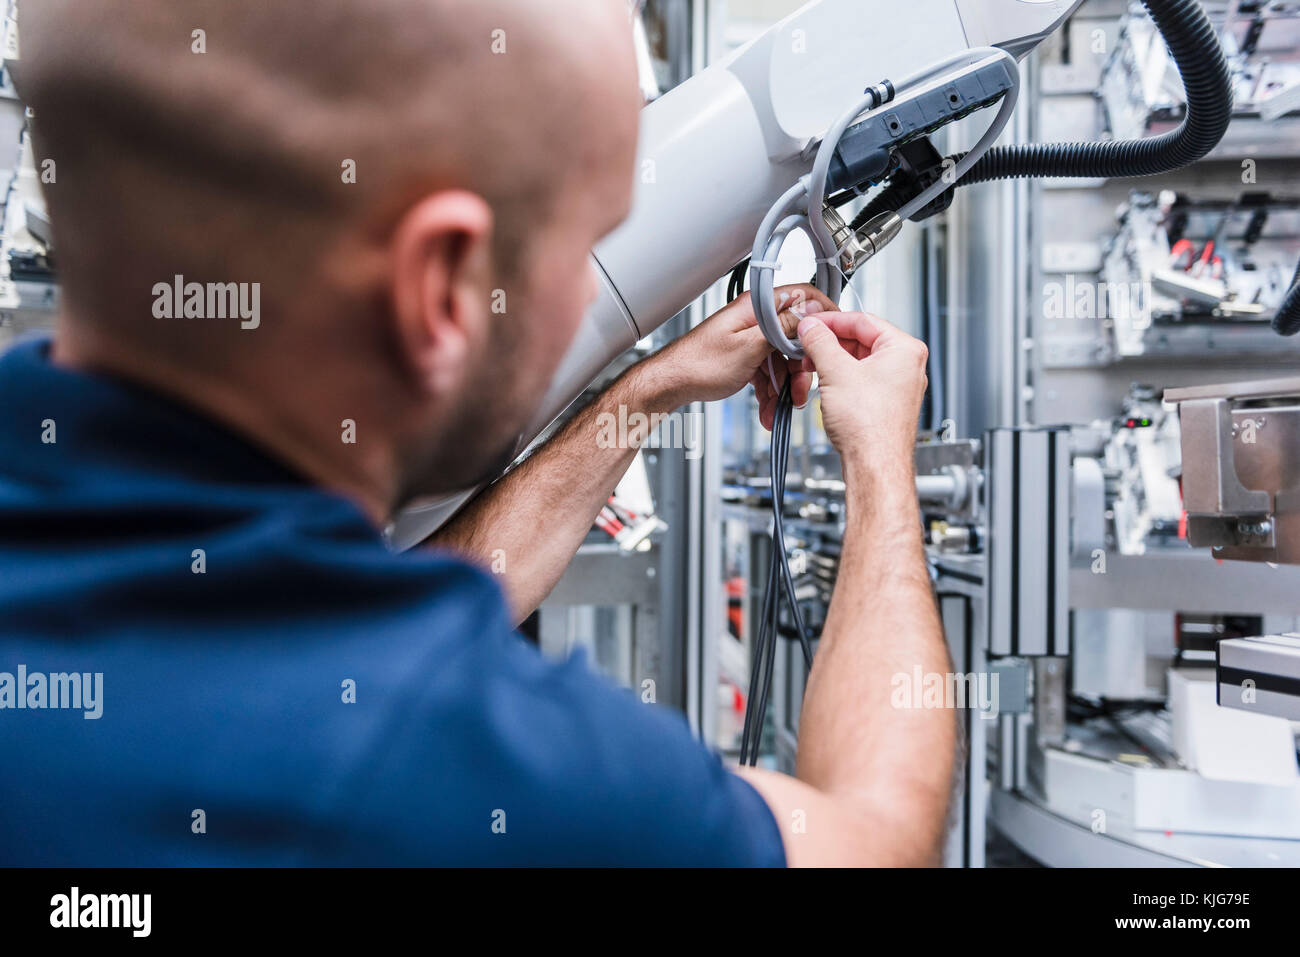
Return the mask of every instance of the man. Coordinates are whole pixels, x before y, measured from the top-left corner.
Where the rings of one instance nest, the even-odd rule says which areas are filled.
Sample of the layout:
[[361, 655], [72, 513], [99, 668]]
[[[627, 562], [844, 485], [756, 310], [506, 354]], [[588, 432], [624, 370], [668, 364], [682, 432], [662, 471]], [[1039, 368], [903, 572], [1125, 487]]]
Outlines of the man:
[[[801, 402], [818, 371], [825, 428], [844, 459], [849, 521], [841, 572], [802, 710], [798, 776], [726, 770], [677, 717], [602, 682], [580, 662], [548, 663], [511, 631], [550, 591], [636, 449], [601, 449], [594, 423], [601, 410], [660, 411], [733, 394], [752, 379], [769, 425], [776, 398], [765, 376], [769, 351], [743, 299], [626, 374], [541, 450], [481, 495], [423, 550], [391, 555], [378, 530], [405, 501], [465, 487], [498, 472], [595, 293], [588, 250], [628, 212], [639, 100], [623, 0], [43, 0], [21, 4], [20, 92], [29, 106], [55, 231], [65, 299], [54, 341], [17, 346], [0, 363], [0, 671], [24, 671], [0, 717], [0, 858], [26, 864], [920, 864], [937, 860], [955, 749], [952, 713], [890, 707], [892, 674], [945, 671], [947, 659], [922, 556], [910, 454], [924, 382], [925, 347], [877, 318], [840, 312], [810, 289], [787, 290], [784, 317], [812, 359], [792, 372]], [[483, 570], [504, 553], [504, 575]]]

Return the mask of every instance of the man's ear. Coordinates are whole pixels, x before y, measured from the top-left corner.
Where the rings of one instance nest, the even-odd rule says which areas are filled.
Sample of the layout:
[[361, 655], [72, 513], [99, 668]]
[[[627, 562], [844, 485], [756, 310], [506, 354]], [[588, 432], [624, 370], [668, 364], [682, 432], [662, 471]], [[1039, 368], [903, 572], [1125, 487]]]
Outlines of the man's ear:
[[446, 190], [424, 197], [401, 218], [393, 237], [393, 301], [398, 340], [404, 359], [422, 389], [438, 394], [457, 385], [474, 351], [488, 336], [493, 215], [488, 203], [472, 191]]

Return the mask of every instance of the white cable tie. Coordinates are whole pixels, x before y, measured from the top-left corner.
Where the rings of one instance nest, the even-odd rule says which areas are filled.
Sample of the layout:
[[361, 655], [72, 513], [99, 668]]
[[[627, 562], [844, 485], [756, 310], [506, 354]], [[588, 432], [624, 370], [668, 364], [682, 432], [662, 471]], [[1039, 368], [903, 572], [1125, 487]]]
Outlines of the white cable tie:
[[851, 278], [841, 266], [839, 261], [839, 259], [826, 261], [828, 265], [832, 266], [839, 275], [846, 289], [851, 283]]

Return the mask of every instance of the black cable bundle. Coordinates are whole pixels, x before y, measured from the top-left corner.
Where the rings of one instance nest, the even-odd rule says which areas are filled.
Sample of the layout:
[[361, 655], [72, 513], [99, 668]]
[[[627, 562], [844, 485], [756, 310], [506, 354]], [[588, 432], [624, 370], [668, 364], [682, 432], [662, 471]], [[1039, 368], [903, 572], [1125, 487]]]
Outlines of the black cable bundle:
[[728, 279], [727, 302], [733, 302], [744, 293], [744, 286], [750, 260], [747, 256], [734, 268]]
[[780, 633], [781, 594], [783, 590], [799, 638], [806, 666], [811, 669], [812, 652], [788, 563], [784, 539], [783, 506], [793, 411], [792, 376], [788, 375], [779, 395], [773, 423], [770, 468], [773, 513], [772, 552], [757, 636], [754, 642], [751, 657], [751, 677], [741, 745], [740, 764], [755, 765], [758, 758], [763, 727], [771, 688], [776, 646]]

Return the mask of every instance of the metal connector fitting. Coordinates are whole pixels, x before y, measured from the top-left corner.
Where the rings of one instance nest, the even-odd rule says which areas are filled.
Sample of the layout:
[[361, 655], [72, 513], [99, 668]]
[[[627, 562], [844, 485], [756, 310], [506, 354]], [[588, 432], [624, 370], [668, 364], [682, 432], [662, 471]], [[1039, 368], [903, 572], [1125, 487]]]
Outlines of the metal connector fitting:
[[840, 267], [845, 276], [851, 276], [857, 268], [875, 255], [897, 236], [902, 226], [903, 221], [896, 212], [887, 212], [874, 217], [856, 234], [833, 207], [826, 206], [823, 211], [824, 219], [836, 246], [840, 251]]
[[865, 256], [863, 261], [877, 254], [897, 236], [902, 228], [903, 222], [897, 212], [891, 211], [881, 214], [870, 220], [857, 235], [858, 240], [871, 251]]

